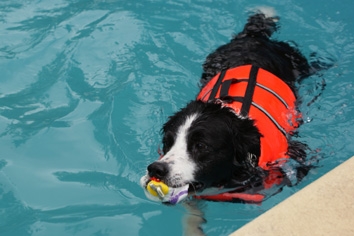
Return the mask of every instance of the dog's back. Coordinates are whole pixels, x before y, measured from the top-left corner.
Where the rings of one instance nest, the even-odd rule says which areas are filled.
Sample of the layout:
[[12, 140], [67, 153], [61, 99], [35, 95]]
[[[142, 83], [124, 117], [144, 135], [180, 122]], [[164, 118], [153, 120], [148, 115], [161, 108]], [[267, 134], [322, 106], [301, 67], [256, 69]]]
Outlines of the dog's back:
[[258, 13], [250, 16], [242, 31], [238, 34], [228, 43], [219, 47], [207, 57], [203, 67], [204, 70], [201, 79], [202, 87], [214, 76], [222, 70], [242, 65], [251, 64], [263, 68], [281, 78], [292, 88], [294, 81], [298, 78], [307, 77], [310, 73], [310, 67], [306, 58], [302, 55], [298, 49], [286, 43], [270, 39], [271, 35], [278, 29], [277, 22], [279, 17], [271, 16], [267, 16], [263, 13]]

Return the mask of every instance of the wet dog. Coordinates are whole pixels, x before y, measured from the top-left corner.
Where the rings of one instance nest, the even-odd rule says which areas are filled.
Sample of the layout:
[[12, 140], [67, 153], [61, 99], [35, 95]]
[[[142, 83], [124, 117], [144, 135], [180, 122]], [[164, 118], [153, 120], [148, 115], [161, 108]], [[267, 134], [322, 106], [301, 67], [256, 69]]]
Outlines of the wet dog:
[[[244, 29], [228, 43], [219, 47], [206, 58], [201, 79], [202, 88], [196, 99], [190, 102], [186, 106], [169, 118], [162, 128], [163, 136], [163, 153], [160, 159], [147, 166], [147, 174], [140, 179], [148, 197], [166, 203], [176, 203], [184, 199], [171, 202], [167, 189], [164, 194], [158, 186], [152, 185], [157, 192], [153, 198], [151, 192], [146, 190], [151, 179], [161, 182], [174, 192], [174, 197], [179, 196], [178, 192], [182, 189], [195, 198], [215, 201], [242, 202], [262, 202], [266, 196], [265, 192], [275, 186], [294, 185], [310, 170], [304, 163], [306, 156], [306, 145], [291, 139], [301, 121], [301, 115], [297, 108], [297, 94], [296, 83], [312, 74], [313, 70], [306, 59], [297, 48], [286, 42], [277, 41], [270, 38], [277, 29], [277, 17], [258, 12], [249, 17]], [[296, 163], [290, 173], [285, 170], [288, 162]]]

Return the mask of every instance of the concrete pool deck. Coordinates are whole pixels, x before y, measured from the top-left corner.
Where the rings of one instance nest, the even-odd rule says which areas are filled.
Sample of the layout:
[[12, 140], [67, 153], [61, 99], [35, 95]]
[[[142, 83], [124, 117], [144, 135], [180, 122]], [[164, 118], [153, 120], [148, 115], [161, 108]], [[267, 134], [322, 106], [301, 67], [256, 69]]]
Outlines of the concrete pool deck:
[[249, 235], [253, 236], [260, 235], [282, 236], [293, 235], [299, 235], [304, 236], [309, 235], [313, 236], [318, 235], [338, 235], [345, 236], [354, 235], [354, 156], [326, 174], [290, 197], [233, 233], [231, 236], [241, 236]]

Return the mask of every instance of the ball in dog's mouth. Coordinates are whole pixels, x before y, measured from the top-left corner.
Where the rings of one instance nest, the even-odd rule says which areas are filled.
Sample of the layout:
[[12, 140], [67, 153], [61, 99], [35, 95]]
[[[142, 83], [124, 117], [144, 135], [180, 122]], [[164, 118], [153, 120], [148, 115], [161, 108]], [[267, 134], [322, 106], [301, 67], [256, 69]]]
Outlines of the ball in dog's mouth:
[[146, 188], [147, 192], [156, 197], [158, 197], [161, 199], [163, 199], [169, 191], [169, 187], [164, 183], [160, 181], [155, 180], [157, 179], [152, 179], [151, 181], [147, 183], [147, 187]]
[[194, 195], [198, 190], [203, 188], [203, 184], [195, 182], [182, 185], [178, 186], [169, 186], [162, 181], [155, 178], [147, 178], [146, 176], [141, 179], [141, 183], [145, 191], [145, 195], [146, 195], [148, 199], [161, 202], [165, 204], [169, 204], [173, 205], [178, 203], [186, 199], [190, 195]]

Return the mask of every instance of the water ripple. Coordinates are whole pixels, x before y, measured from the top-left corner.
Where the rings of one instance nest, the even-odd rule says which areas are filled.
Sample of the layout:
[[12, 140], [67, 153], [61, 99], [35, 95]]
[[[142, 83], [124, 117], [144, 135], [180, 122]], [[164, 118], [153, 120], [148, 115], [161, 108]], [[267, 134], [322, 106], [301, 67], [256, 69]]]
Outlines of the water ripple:
[[[182, 234], [179, 223], [185, 211], [179, 207], [169, 208], [147, 201], [139, 185], [139, 177], [144, 173], [147, 164], [158, 157], [157, 151], [160, 141], [160, 128], [168, 117], [196, 95], [203, 61], [206, 55], [220, 45], [228, 41], [235, 32], [242, 29], [248, 11], [259, 4], [255, 2], [233, 1], [164, 1], [160, 0], [136, 1], [59, 0], [43, 1], [3, 0], [0, 4], [0, 62], [2, 74], [0, 78], [0, 145], [2, 149], [0, 160], [0, 226], [2, 233], [16, 235], [65, 235], [81, 234], [114, 235], [118, 232], [127, 235], [148, 235], [171, 231]], [[303, 101], [301, 109], [309, 122], [300, 127], [298, 140], [309, 144], [323, 159], [318, 173], [312, 173], [304, 182], [304, 186], [353, 154], [353, 131], [352, 126], [354, 114], [352, 77], [354, 65], [353, 25], [350, 8], [334, 3], [287, 1], [277, 2], [269, 0], [264, 3], [274, 6], [281, 16], [281, 30], [274, 36], [280, 40], [294, 40], [306, 55], [316, 54], [324, 65], [333, 64], [332, 68], [301, 83], [300, 96]], [[203, 226], [208, 235], [226, 235], [292, 194], [297, 188], [287, 189], [259, 206], [205, 203], [207, 224]], [[320, 89], [323, 80], [326, 85], [325, 91]], [[320, 93], [315, 102], [309, 102]]]

